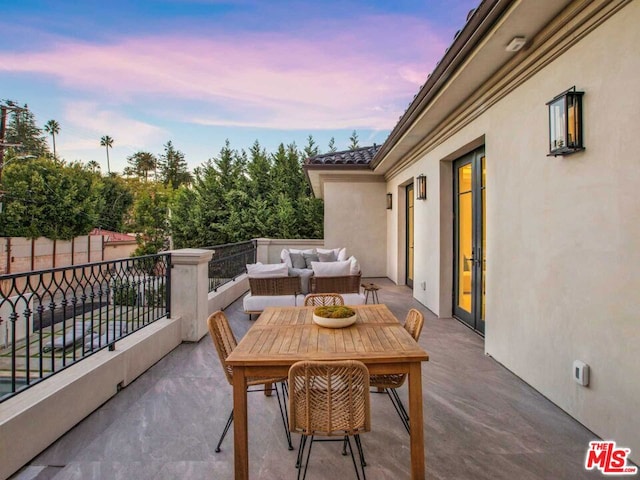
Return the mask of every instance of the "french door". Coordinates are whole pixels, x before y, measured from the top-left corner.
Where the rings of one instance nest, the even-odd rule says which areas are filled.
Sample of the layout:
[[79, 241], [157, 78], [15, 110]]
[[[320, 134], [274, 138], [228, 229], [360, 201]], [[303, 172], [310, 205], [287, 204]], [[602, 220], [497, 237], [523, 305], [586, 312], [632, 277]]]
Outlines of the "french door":
[[414, 204], [415, 200], [414, 193], [414, 185], [412, 183], [406, 187], [406, 271], [406, 285], [413, 288], [414, 266]]
[[453, 311], [454, 315], [475, 330], [481, 333], [485, 332], [485, 302], [486, 234], [485, 195], [486, 175], [484, 146], [454, 162], [454, 266]]

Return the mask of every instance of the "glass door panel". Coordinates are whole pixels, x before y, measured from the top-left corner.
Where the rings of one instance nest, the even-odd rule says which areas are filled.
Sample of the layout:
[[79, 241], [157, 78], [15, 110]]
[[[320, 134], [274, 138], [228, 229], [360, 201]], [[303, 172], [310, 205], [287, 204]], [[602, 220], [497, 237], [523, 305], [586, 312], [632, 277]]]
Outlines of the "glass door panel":
[[453, 307], [454, 315], [479, 332], [484, 332], [485, 284], [484, 277], [486, 265], [485, 251], [486, 241], [485, 189], [486, 175], [484, 150], [480, 149], [454, 162], [454, 278]]
[[473, 195], [472, 188], [472, 170], [471, 163], [458, 167], [458, 198], [459, 212], [457, 218], [457, 225], [459, 238], [458, 243], [458, 264], [457, 301], [458, 307], [469, 313], [472, 311], [472, 260], [473, 256], [472, 215]]
[[414, 200], [415, 202], [414, 193], [414, 187], [412, 183], [406, 187], [406, 210], [407, 222], [406, 243], [407, 241], [406, 250], [406, 284], [411, 287], [413, 287], [414, 268]]

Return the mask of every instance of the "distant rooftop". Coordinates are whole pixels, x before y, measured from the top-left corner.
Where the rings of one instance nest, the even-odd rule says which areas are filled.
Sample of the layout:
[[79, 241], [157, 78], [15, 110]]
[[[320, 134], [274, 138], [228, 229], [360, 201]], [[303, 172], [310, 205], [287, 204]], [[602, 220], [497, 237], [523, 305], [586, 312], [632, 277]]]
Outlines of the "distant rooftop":
[[352, 150], [348, 150], [317, 155], [309, 158], [305, 160], [305, 166], [318, 165], [357, 165], [368, 166], [376, 153], [382, 146], [374, 144], [373, 146], [362, 147]]
[[95, 228], [88, 234], [94, 236], [105, 236], [105, 242], [107, 243], [111, 242], [136, 241], [136, 237], [135, 236], [123, 233], [111, 231], [99, 228]]

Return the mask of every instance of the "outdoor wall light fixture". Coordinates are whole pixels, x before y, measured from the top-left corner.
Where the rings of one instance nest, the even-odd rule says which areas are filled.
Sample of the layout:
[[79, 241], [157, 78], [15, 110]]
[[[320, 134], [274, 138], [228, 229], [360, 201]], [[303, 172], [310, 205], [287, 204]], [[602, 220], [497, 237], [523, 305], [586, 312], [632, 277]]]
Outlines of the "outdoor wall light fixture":
[[387, 193], [386, 196], [386, 209], [391, 210], [392, 208], [392, 193]]
[[418, 200], [427, 200], [427, 177], [423, 174], [421, 174], [416, 177], [416, 195]]
[[547, 103], [549, 110], [549, 156], [567, 155], [584, 150], [583, 139], [582, 110], [582, 97], [584, 92], [576, 91], [575, 86], [570, 89], [558, 95], [554, 99]]

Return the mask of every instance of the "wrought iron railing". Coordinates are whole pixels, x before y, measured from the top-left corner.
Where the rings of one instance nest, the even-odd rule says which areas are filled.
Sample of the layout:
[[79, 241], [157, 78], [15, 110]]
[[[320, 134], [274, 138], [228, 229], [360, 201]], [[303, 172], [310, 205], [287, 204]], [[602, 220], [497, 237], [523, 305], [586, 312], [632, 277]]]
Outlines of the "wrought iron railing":
[[208, 265], [209, 288], [209, 292], [216, 291], [221, 286], [234, 280], [240, 275], [246, 272], [246, 264], [256, 262], [257, 244], [254, 240], [249, 241], [208, 247], [203, 248], [214, 250], [214, 254]]
[[45, 270], [0, 276], [0, 402], [104, 348], [114, 349], [117, 341], [153, 322], [170, 314], [170, 254], [159, 254]]

